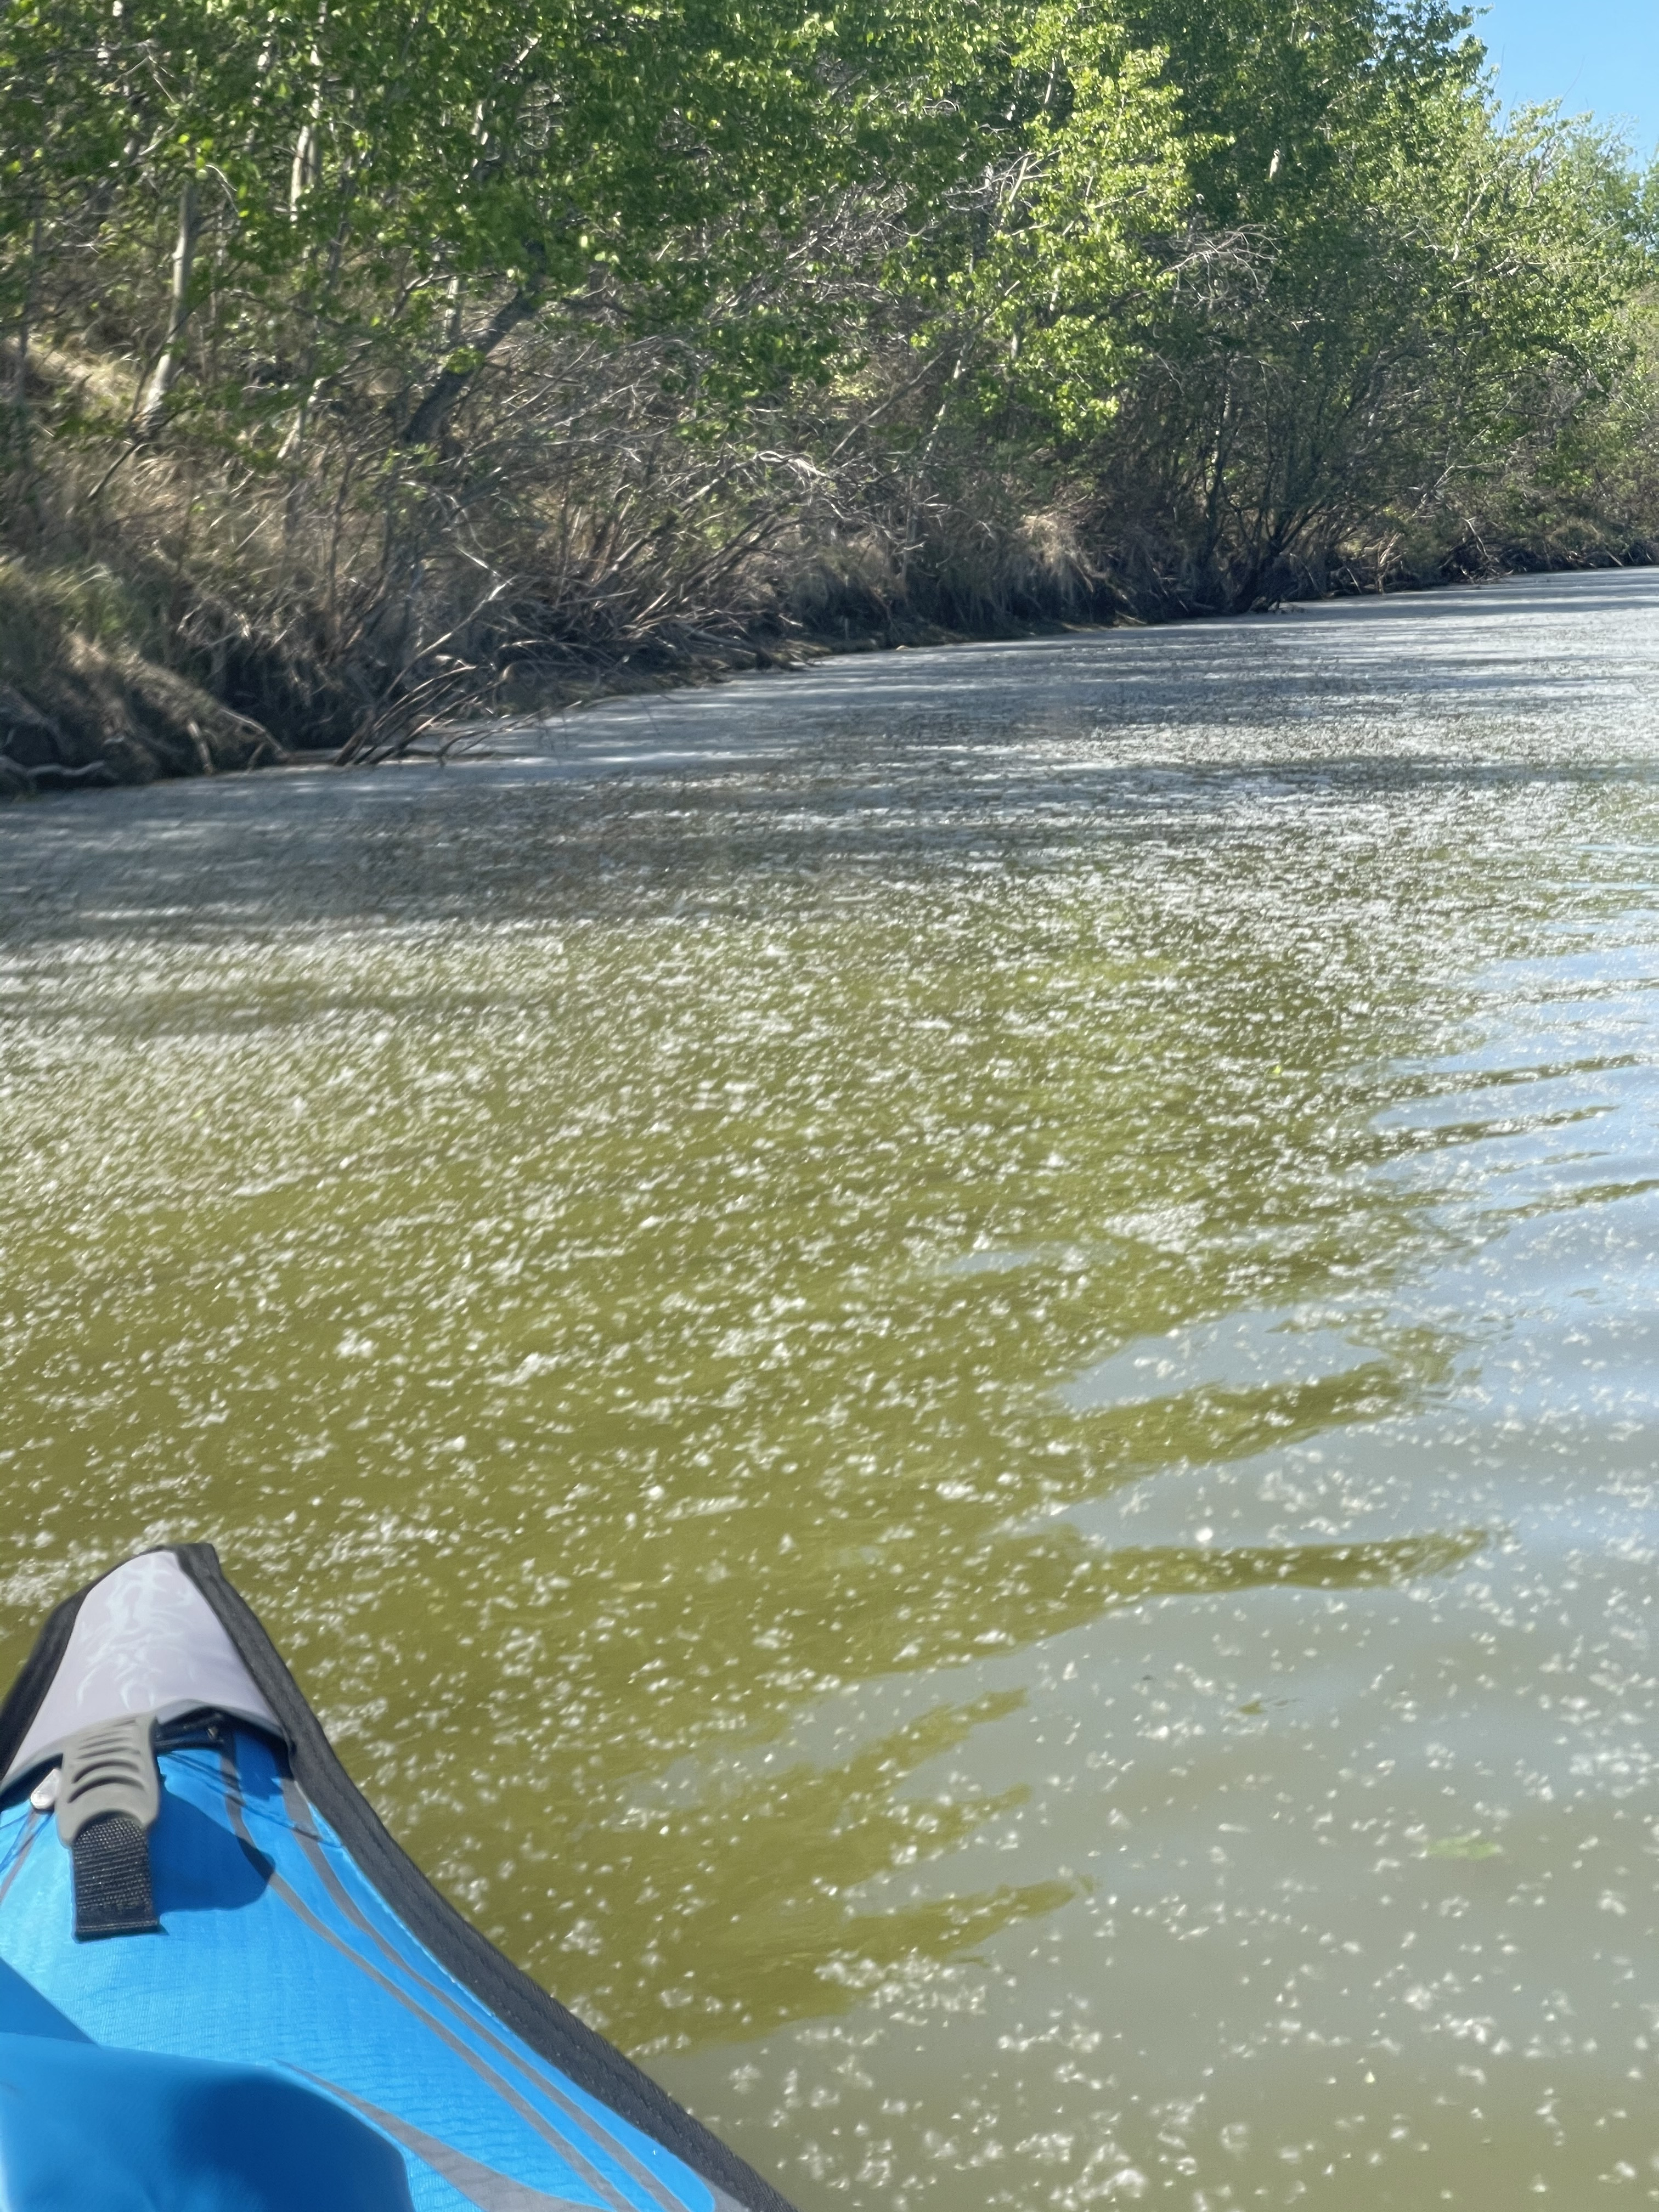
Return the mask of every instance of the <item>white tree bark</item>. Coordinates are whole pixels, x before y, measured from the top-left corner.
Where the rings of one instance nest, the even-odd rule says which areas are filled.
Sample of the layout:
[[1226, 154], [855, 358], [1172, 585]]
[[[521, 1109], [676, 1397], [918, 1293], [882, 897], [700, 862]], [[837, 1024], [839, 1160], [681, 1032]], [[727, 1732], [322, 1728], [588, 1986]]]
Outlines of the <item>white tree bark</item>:
[[193, 177], [187, 179], [180, 192], [179, 222], [173, 258], [167, 331], [161, 350], [148, 380], [137, 412], [136, 428], [141, 437], [153, 434], [161, 422], [168, 394], [182, 364], [191, 307], [191, 284], [201, 221], [196, 181]]

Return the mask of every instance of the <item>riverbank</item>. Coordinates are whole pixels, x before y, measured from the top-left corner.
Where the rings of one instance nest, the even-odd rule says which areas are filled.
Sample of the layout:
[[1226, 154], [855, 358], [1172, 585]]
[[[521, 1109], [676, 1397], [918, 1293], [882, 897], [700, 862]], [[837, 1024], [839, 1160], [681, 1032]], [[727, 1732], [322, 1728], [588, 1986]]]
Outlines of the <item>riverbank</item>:
[[[337, 732], [321, 744], [307, 744], [304, 728], [288, 731], [286, 744], [265, 723], [215, 696], [206, 684], [157, 659], [154, 625], [133, 595], [98, 568], [33, 574], [15, 561], [0, 563], [0, 799], [343, 759]], [[478, 730], [624, 699], [716, 684], [753, 672], [799, 670], [833, 657], [975, 643], [1020, 641], [1205, 619], [1209, 610], [1175, 614], [1164, 605], [1138, 610], [1106, 598], [1079, 616], [988, 619], [970, 629], [928, 621], [902, 605], [856, 604], [839, 616], [839, 632], [769, 618], [733, 624], [731, 634], [669, 630], [623, 653], [570, 652], [480, 683], [471, 712], [461, 697], [412, 750], [442, 757], [476, 741]], [[1392, 596], [1515, 575], [1650, 567], [1659, 562], [1659, 546], [1640, 542], [1622, 547], [1514, 548], [1471, 562], [1465, 549], [1433, 574], [1367, 575], [1357, 562], [1286, 591], [1279, 605], [1373, 595]]]
[[196, 681], [145, 654], [131, 606], [111, 579], [98, 574], [32, 576], [19, 563], [0, 563], [0, 797], [17, 798], [53, 790], [146, 783], [164, 777], [215, 774], [275, 764], [288, 756], [266, 728], [228, 708]]

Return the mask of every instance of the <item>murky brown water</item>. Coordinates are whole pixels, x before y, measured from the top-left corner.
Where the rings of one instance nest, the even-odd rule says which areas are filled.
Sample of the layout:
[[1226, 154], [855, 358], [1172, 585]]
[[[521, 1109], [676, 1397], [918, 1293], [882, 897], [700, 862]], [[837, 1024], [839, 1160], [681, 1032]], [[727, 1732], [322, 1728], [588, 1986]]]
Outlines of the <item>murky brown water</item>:
[[15, 1666], [48, 1602], [127, 1548], [211, 1536], [404, 1839], [518, 1958], [651, 2064], [811, 2211], [982, 2212], [1129, 2202], [1412, 2212], [1659, 2200], [1659, 1670], [1653, 1650], [1659, 1428], [1659, 575], [1565, 579], [1161, 632], [876, 659], [581, 717], [520, 758], [345, 779], [319, 773], [46, 802], [0, 812], [0, 1663]]

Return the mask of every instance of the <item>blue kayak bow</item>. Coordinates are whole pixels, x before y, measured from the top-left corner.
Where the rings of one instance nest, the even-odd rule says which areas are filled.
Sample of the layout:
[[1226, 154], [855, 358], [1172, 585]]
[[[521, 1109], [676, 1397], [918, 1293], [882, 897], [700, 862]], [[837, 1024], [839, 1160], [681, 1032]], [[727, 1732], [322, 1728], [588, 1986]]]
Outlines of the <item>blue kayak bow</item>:
[[270, 1638], [204, 1544], [140, 1554], [57, 1608], [0, 1711], [0, 2212], [790, 2212], [779, 2193], [625, 2057], [521, 1973], [430, 1886], [353, 1784]]

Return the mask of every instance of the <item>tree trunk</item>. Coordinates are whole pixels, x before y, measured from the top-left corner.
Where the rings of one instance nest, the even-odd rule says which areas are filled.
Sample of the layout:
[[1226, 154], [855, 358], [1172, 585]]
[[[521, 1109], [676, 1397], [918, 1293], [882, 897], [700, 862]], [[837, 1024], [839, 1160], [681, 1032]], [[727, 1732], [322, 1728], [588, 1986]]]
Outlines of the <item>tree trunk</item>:
[[27, 370], [36, 295], [38, 292], [44, 217], [37, 212], [32, 225], [28, 276], [20, 315], [17, 340], [15, 374], [15, 403], [20, 419], [26, 417], [27, 404]]
[[538, 269], [502, 304], [486, 326], [461, 349], [459, 364], [453, 355], [417, 404], [401, 434], [401, 443], [412, 446], [433, 444], [472, 385], [483, 367], [512, 331], [537, 313], [544, 297], [544, 280]]
[[180, 194], [178, 230], [173, 258], [168, 325], [162, 349], [149, 379], [137, 414], [136, 428], [140, 437], [153, 435], [162, 420], [167, 397], [183, 361], [184, 345], [191, 309], [190, 292], [200, 223], [196, 181], [192, 176], [185, 180]]
[[319, 131], [319, 117], [314, 112], [313, 118], [303, 125], [299, 134], [291, 166], [289, 193], [289, 219], [296, 219], [302, 202], [319, 180], [321, 167], [321, 144]]

